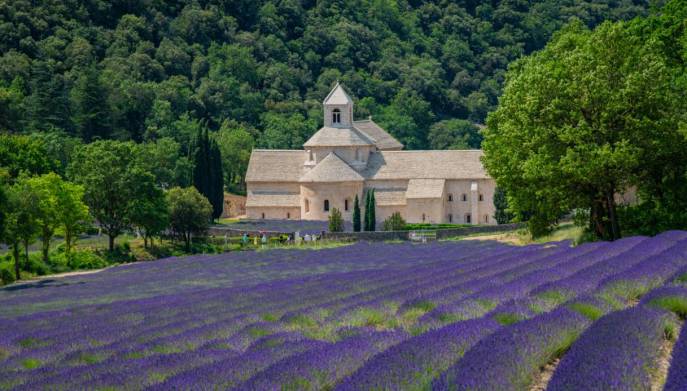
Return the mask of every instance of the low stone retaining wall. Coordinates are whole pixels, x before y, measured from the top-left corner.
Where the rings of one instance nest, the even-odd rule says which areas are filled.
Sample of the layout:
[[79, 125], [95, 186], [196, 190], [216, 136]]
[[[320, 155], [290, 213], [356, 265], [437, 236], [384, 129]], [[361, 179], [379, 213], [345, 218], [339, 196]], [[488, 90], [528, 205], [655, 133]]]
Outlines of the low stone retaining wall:
[[[374, 232], [324, 232], [323, 234], [325, 239], [359, 241], [357, 240], [368, 241], [408, 240], [412, 231], [376, 231]], [[436, 232], [436, 238], [439, 239], [483, 233], [490, 233], [510, 231], [525, 227], [521, 222], [516, 224], [490, 225], [477, 225], [469, 227], [431, 230], [426, 231]]]
[[[373, 241], [410, 240], [410, 236], [411, 232], [424, 232], [416, 230], [417, 231], [385, 231], [363, 232], [324, 232], [320, 233], [323, 239], [346, 241]], [[478, 225], [466, 227], [430, 230], [426, 230], [425, 232], [431, 232], [436, 234], [436, 239], [443, 239], [452, 237], [463, 236], [482, 233], [490, 233], [510, 231], [525, 227], [521, 222], [516, 224], [490, 225]], [[260, 236], [265, 235], [269, 238], [284, 235], [288, 235], [294, 238], [294, 232], [246, 230], [214, 226], [209, 229], [208, 234], [215, 236], [241, 236], [245, 233], [252, 237], [256, 235]]]

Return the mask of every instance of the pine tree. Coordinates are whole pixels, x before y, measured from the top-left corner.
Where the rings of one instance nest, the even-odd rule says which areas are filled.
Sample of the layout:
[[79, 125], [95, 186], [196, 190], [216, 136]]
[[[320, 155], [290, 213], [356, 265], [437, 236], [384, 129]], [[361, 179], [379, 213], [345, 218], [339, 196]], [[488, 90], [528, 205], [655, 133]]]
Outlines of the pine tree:
[[361, 229], [361, 217], [360, 212], [361, 214], [359, 203], [358, 195], [356, 194], [354, 201], [353, 214], [353, 228], [354, 232], [359, 232]]
[[71, 96], [72, 120], [79, 135], [87, 142], [97, 139], [107, 139], [110, 135], [110, 113], [108, 109], [107, 92], [100, 80], [100, 74], [94, 65], [84, 70], [84, 73], [80, 76], [71, 92]]
[[369, 225], [370, 223], [370, 231], [375, 231], [376, 229], [376, 211], [374, 189], [371, 190], [370, 201], [370, 207], [369, 205], [370, 211], [370, 220]]

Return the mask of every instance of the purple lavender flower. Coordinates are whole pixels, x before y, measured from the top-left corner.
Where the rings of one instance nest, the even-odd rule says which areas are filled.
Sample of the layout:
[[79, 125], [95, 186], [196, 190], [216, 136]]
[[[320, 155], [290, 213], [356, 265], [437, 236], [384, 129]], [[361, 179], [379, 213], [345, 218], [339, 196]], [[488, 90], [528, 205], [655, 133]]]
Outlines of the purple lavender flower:
[[635, 390], [651, 388], [651, 372], [656, 370], [658, 357], [667, 324], [672, 321], [671, 313], [642, 306], [612, 313], [600, 319], [587, 330], [563, 357], [548, 386], [548, 390]]

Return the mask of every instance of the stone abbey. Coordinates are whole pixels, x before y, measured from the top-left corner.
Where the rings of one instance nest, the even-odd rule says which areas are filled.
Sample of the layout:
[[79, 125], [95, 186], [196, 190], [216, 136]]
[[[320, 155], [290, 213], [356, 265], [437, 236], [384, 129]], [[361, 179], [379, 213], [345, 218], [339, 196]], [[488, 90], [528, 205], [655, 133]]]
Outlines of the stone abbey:
[[250, 219], [287, 219], [326, 220], [333, 208], [339, 209], [347, 222], [352, 219], [354, 197], [358, 195], [362, 209], [365, 193], [374, 188], [376, 202], [376, 215], [378, 224], [396, 211], [411, 223], [495, 224], [493, 198], [495, 183], [485, 170], [480, 159], [483, 154], [481, 150], [443, 150], [403, 151], [403, 145], [370, 119], [356, 121], [353, 117], [353, 101], [341, 85], [337, 84], [324, 100], [324, 126], [305, 143], [303, 150], [273, 150], [257, 149], [252, 152], [246, 176], [247, 191], [246, 212]]

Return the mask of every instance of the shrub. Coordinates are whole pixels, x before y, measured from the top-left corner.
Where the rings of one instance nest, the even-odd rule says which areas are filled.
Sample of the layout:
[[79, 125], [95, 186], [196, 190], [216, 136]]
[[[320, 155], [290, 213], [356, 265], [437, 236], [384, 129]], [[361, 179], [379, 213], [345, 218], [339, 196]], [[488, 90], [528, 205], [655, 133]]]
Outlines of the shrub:
[[406, 222], [401, 216], [400, 212], [395, 212], [383, 222], [383, 227], [385, 231], [395, 231], [402, 230], [406, 227]]
[[12, 269], [12, 264], [5, 263], [1, 263], [3, 264], [0, 264], [0, 281], [1, 279], [3, 285], [9, 284], [14, 282], [15, 278], [14, 273]]
[[96, 269], [103, 268], [108, 266], [108, 262], [104, 259], [99, 256], [95, 253], [90, 251], [73, 251], [70, 257], [69, 264], [72, 269]]
[[340, 211], [336, 208], [332, 208], [329, 218], [329, 232], [343, 232], [344, 228], [343, 219]]

